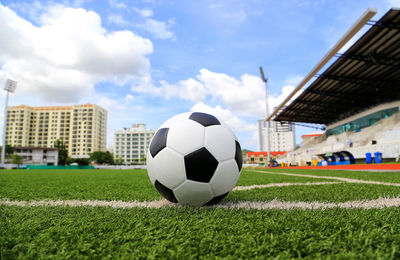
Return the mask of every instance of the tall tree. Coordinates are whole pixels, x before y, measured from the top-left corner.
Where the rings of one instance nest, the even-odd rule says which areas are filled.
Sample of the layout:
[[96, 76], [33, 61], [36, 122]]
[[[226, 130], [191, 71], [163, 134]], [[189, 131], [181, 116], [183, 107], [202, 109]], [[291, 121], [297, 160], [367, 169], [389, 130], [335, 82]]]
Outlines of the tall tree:
[[59, 152], [58, 157], [58, 165], [64, 165], [68, 164], [69, 160], [68, 155], [68, 151], [67, 153], [66, 147], [63, 141], [61, 140], [56, 140], [54, 147], [57, 148]]
[[123, 158], [119, 156], [116, 156], [116, 158], [114, 158], [114, 164], [118, 165], [122, 165], [124, 162]]
[[16, 164], [19, 165], [23, 163], [23, 159], [20, 155], [14, 154], [13, 154], [9, 157], [11, 158], [11, 162], [12, 164]]
[[96, 151], [90, 154], [90, 159], [98, 164], [112, 164], [114, 163], [114, 159], [112, 154], [109, 152]]
[[[10, 145], [6, 144], [5, 148], [6, 146], [5, 153], [8, 158], [11, 154], [13, 154], [15, 150], [15, 148]], [[2, 150], [2, 146], [0, 150], [1, 152]]]
[[140, 160], [142, 164], [145, 164], [146, 162], [146, 156], [142, 156]]
[[77, 158], [70, 160], [74, 163], [76, 163], [80, 166], [86, 166], [90, 164], [90, 159], [88, 158]]

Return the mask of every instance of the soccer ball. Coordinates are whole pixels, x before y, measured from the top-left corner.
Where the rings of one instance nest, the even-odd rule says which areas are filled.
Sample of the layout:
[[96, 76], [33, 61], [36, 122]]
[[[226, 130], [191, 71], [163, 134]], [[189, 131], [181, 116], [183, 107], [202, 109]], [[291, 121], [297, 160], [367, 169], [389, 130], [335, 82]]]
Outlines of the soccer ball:
[[194, 206], [211, 205], [221, 201], [235, 186], [239, 178], [242, 166], [242, 158], [241, 147], [234, 133], [224, 122], [212, 115], [198, 112], [178, 114], [168, 120], [159, 128], [151, 141], [147, 155], [147, 168], [150, 181], [161, 195], [171, 202]]

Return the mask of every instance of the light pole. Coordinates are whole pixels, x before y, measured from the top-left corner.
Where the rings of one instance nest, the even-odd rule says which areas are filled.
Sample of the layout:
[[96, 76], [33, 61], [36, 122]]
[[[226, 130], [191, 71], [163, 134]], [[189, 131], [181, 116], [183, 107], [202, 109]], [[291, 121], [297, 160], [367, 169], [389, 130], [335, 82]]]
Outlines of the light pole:
[[268, 78], [265, 78], [265, 76], [262, 68], [261, 66], [259, 67], [262, 81], [265, 83], [266, 99], [266, 118], [265, 120], [267, 129], [266, 130], [267, 148], [267, 167], [268, 167], [270, 160], [270, 130], [269, 132], [270, 125], [268, 120], [267, 122], [268, 117], [269, 117], [268, 98], [268, 93], [267, 84]]
[[7, 121], [8, 105], [9, 93], [13, 93], [15, 90], [18, 82], [8, 79], [5, 85], [4, 89], [7, 93], [6, 95], [6, 99], [4, 113], [3, 133], [1, 161], [1, 162], [4, 167], [5, 163], [6, 137]]

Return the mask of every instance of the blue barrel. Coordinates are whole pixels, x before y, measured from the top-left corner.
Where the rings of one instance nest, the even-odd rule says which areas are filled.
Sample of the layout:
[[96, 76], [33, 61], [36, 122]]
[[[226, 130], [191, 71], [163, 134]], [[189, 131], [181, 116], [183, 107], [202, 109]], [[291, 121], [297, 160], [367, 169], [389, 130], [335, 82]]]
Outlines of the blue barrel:
[[375, 157], [374, 156], [375, 163], [382, 163], [382, 153], [380, 152], [376, 152], [374, 153]]
[[371, 153], [367, 152], [369, 153], [366, 153], [366, 162], [367, 164], [372, 163], [372, 158]]

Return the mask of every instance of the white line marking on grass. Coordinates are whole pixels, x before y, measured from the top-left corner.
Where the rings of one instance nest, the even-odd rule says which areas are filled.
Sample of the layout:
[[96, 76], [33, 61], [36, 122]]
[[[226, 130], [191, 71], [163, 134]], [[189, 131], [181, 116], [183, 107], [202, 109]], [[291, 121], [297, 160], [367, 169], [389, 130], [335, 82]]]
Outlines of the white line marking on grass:
[[146, 208], [160, 208], [166, 206], [173, 206], [177, 204], [175, 204], [163, 199], [162, 200], [148, 201], [139, 202], [139, 201], [128, 202], [124, 201], [119, 201], [89, 200], [84, 201], [82, 200], [50, 200], [28, 201], [13, 201], [6, 199], [2, 199], [4, 200], [0, 200], [0, 205], [17, 206], [24, 207], [47, 206], [64, 206], [77, 207], [81, 206], [100, 207], [126, 208], [133, 208], [137, 207]]
[[259, 185], [242, 186], [238, 186], [233, 189], [233, 191], [243, 191], [261, 188], [281, 187], [292, 186], [300, 186], [317, 185], [336, 184], [340, 184], [344, 182], [307, 182], [305, 183], [274, 183]]
[[[226, 209], [252, 209], [261, 210], [278, 209], [283, 210], [300, 209], [304, 210], [309, 209], [313, 210], [322, 209], [338, 208], [349, 209], [367, 209], [393, 207], [400, 207], [400, 197], [395, 198], [380, 198], [373, 200], [358, 200], [339, 203], [317, 202], [290, 202], [280, 201], [276, 199], [268, 202], [253, 202], [249, 201], [237, 202], [224, 202], [210, 207]], [[13, 201], [5, 199], [0, 200], [0, 205], [27, 207], [34, 207], [41, 206], [52, 207], [56, 206], [73, 207], [80, 207], [84, 206], [95, 207], [129, 208], [152, 208], [173, 207], [180, 206], [179, 204], [175, 204], [163, 199], [161, 200], [143, 202], [105, 201], [96, 200], [92, 201], [70, 200], [61, 200], [19, 201]]]
[[254, 209], [261, 210], [276, 209], [287, 210], [296, 209], [300, 209], [304, 210], [309, 209], [313, 210], [320, 209], [340, 208], [347, 209], [370, 209], [377, 208], [377, 209], [389, 207], [400, 207], [400, 198], [379, 198], [375, 200], [359, 200], [351, 201], [340, 203], [316, 202], [287, 202], [276, 200], [277, 199], [267, 202], [249, 202], [247, 201], [234, 203], [232, 202], [227, 202], [213, 206], [215, 207], [229, 209]]
[[369, 184], [373, 184], [389, 186], [396, 186], [400, 187], [400, 183], [391, 183], [385, 182], [371, 181], [355, 179], [345, 178], [341, 177], [327, 176], [319, 176], [315, 175], [299, 174], [290, 173], [276, 172], [261, 171], [253, 170], [249, 170], [252, 172], [264, 173], [268, 174], [283, 175], [312, 178], [329, 179], [341, 181], [349, 183], [356, 183]]

